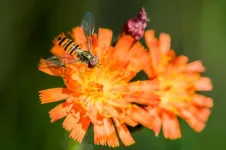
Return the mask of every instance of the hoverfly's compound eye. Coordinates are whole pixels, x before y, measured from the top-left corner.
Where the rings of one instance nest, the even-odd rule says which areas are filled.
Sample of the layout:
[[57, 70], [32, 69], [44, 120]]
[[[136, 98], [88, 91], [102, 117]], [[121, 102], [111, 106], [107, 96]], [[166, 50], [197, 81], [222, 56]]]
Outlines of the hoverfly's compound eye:
[[98, 57], [94, 56], [93, 59], [90, 60], [90, 64], [95, 66], [98, 62]]
[[95, 56], [91, 59], [90, 60], [88, 64], [89, 69], [90, 68], [94, 68], [98, 63], [99, 62], [98, 57]]

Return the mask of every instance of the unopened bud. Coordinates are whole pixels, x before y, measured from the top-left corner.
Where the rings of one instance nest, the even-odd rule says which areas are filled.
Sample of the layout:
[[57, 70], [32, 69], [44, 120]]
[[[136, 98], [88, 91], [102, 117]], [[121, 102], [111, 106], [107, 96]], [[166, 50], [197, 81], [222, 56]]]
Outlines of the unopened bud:
[[147, 23], [149, 20], [147, 17], [147, 16], [146, 12], [144, 8], [142, 8], [138, 15], [135, 17], [128, 20], [124, 26], [123, 31], [123, 33], [130, 35], [136, 40], [139, 40], [143, 37], [145, 29], [147, 25]]

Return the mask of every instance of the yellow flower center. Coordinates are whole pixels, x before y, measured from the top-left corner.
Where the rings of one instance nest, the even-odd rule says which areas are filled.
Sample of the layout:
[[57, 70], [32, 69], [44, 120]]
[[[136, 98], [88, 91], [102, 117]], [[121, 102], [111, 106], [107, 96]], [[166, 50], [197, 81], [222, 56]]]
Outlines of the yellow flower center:
[[160, 105], [161, 107], [174, 112], [176, 113], [175, 107], [174, 104], [177, 103], [184, 102], [188, 102], [192, 100], [192, 96], [194, 95], [195, 91], [192, 78], [188, 75], [183, 73], [177, 72], [173, 72], [173, 69], [172, 72], [163, 74], [159, 76], [157, 78], [160, 84], [160, 90], [155, 93], [160, 96], [161, 100]]
[[[111, 117], [118, 114], [117, 113], [118, 109], [122, 110], [123, 108], [130, 107], [128, 106], [130, 105], [123, 101], [121, 96], [123, 92], [122, 90], [121, 92], [122, 87], [125, 86], [125, 82], [121, 81], [120, 76], [121, 76], [121, 72], [110, 69], [108, 66], [103, 66], [102, 64], [102, 66], [91, 69], [84, 70], [78, 74], [80, 74], [79, 80], [80, 78], [81, 93], [81, 97], [76, 100], [83, 106], [83, 108], [87, 111], [87, 115], [91, 118], [93, 117], [93, 121], [94, 119], [99, 114], [105, 117]], [[78, 72], [74, 72], [72, 76], [77, 76]], [[111, 113], [114, 111], [116, 113]]]
[[87, 87], [89, 88], [84, 89], [85, 94], [86, 93], [90, 93], [90, 95], [95, 94], [93, 93], [98, 93], [103, 92], [103, 85], [95, 82], [92, 82], [88, 83]]

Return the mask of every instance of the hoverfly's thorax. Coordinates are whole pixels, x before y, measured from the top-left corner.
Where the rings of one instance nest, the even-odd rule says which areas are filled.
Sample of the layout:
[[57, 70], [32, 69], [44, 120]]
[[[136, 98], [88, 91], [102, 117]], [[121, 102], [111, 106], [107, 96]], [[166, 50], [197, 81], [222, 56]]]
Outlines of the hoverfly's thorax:
[[88, 51], [83, 51], [81, 55], [84, 57], [86, 57], [88, 59], [92, 58], [92, 54]]
[[81, 48], [77, 48], [76, 51], [77, 55], [82, 55], [83, 51]]

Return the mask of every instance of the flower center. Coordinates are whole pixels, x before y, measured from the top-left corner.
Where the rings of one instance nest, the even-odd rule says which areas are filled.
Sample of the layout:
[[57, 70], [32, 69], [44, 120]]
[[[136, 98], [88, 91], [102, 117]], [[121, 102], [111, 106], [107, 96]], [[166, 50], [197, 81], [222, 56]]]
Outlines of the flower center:
[[[67, 76], [70, 77], [74, 80], [69, 81], [71, 80], [70, 79], [66, 82], [72, 85], [74, 81], [74, 85], [70, 88], [73, 88], [75, 91], [79, 89], [80, 97], [76, 97], [76, 101], [80, 103], [87, 113], [86, 113], [92, 121], [93, 122], [100, 116], [109, 117], [116, 116], [118, 115], [118, 111], [123, 110], [128, 107], [129, 107], [128, 102], [123, 101], [122, 98], [122, 93], [125, 87], [125, 81], [122, 79], [126, 76], [121, 75], [124, 74], [124, 70], [120, 72], [118, 71], [111, 70], [110, 65], [108, 66], [101, 66], [100, 68], [86, 69], [84, 66], [84, 70], [82, 67], [78, 68], [79, 71], [73, 68], [73, 72], [72, 76]], [[79, 85], [79, 88], [77, 88], [77, 85]], [[110, 64], [113, 65], [115, 64]]]
[[91, 94], [103, 92], [103, 85], [95, 82], [90, 82], [87, 86], [87, 91], [85, 91]]
[[190, 83], [192, 83], [190, 77], [180, 73], [171, 73], [173, 74], [163, 75], [162, 75], [158, 77], [158, 81], [160, 82], [160, 90], [157, 92], [156, 92], [161, 98], [161, 107], [172, 110], [173, 106], [173, 104], [180, 102], [186, 102], [191, 101], [192, 97], [194, 93], [194, 88], [192, 84]]

